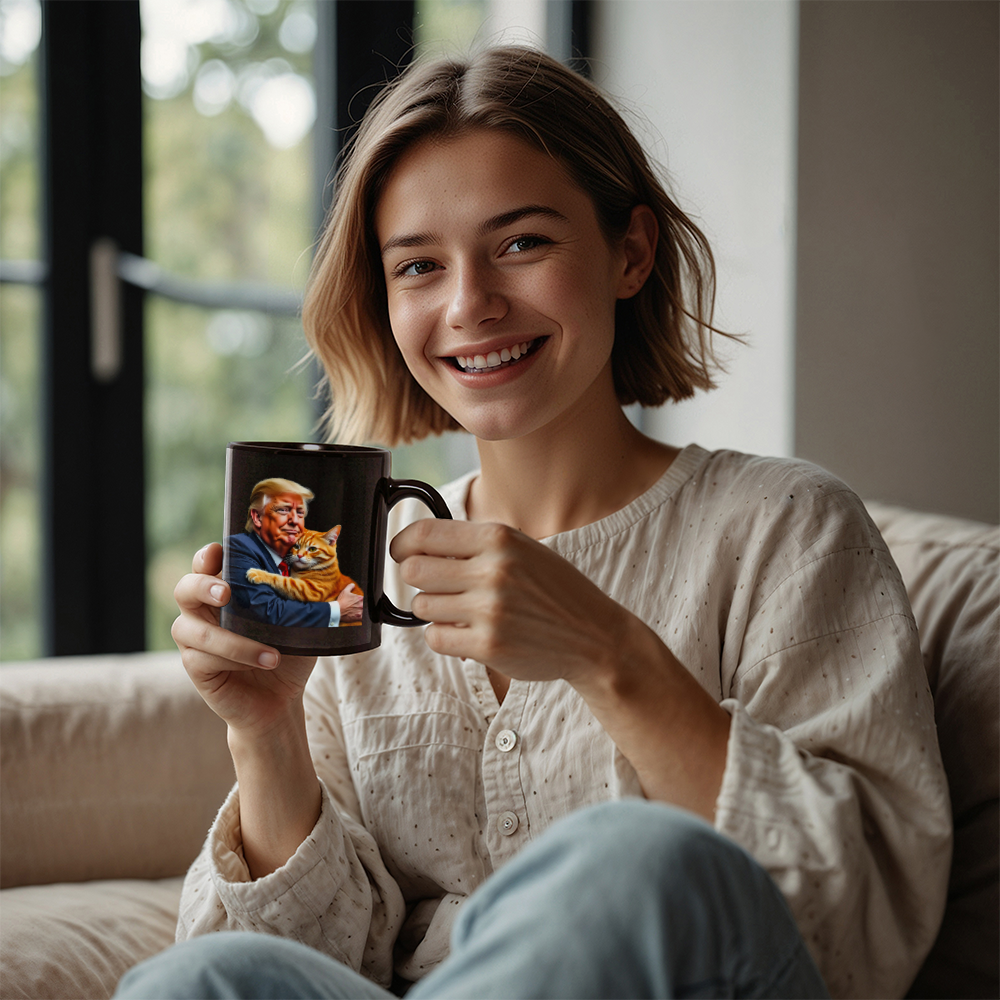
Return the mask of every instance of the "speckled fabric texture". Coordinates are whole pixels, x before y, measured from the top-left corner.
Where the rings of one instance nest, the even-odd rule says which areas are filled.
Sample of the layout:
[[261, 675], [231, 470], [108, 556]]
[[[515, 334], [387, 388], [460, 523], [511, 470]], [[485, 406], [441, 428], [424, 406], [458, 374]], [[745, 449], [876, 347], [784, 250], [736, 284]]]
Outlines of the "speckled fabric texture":
[[[715, 827], [750, 851], [778, 882], [834, 997], [903, 995], [935, 937], [944, 907], [952, 844], [948, 795], [917, 632], [899, 573], [860, 500], [840, 481], [805, 463], [687, 447], [657, 484], [622, 510], [594, 524], [545, 540], [611, 596], [643, 619], [734, 718]], [[385, 629], [379, 650], [320, 662], [307, 691], [308, 726], [325, 799], [319, 823], [299, 851], [278, 872], [251, 883], [240, 852], [238, 790], [228, 798], [184, 887], [178, 937], [220, 929], [255, 929], [294, 937], [348, 963], [384, 985], [396, 973], [417, 980], [446, 955], [452, 918], [469, 892], [557, 819], [587, 804], [641, 794], [636, 775], [569, 684], [514, 682], [499, 705], [482, 664], [432, 654], [418, 630]], [[442, 491], [456, 517], [462, 517], [470, 475]]]

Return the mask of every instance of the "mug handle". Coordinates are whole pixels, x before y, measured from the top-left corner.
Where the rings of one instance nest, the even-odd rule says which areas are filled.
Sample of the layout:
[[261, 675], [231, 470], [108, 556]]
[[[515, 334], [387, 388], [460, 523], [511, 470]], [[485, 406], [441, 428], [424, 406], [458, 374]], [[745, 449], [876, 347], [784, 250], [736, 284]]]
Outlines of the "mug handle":
[[[452, 519], [452, 515], [442, 496], [430, 485], [417, 480], [403, 480], [385, 479], [384, 483], [386, 492], [387, 512], [403, 499], [410, 498], [423, 502], [434, 514], [437, 518]], [[398, 609], [384, 593], [378, 605], [378, 618], [382, 623], [401, 627], [412, 627], [426, 625], [426, 621], [409, 612]]]

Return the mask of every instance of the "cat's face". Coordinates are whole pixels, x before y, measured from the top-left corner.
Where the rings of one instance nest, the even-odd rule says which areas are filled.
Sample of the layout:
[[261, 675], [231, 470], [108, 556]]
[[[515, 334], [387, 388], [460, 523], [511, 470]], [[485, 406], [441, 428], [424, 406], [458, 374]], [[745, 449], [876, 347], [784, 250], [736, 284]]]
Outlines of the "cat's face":
[[339, 525], [325, 533], [317, 531], [305, 530], [296, 541], [286, 558], [290, 568], [301, 572], [326, 567], [337, 562], [336, 541], [341, 529]]

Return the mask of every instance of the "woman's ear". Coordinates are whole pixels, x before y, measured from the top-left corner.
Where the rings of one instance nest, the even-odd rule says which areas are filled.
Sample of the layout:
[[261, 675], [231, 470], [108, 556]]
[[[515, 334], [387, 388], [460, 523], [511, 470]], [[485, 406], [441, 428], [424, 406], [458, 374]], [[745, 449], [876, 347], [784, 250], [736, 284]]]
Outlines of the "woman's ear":
[[625, 299], [634, 296], [643, 286], [654, 266], [659, 232], [658, 221], [652, 209], [646, 205], [638, 205], [633, 208], [629, 225], [622, 242], [625, 263], [618, 289], [618, 298]]

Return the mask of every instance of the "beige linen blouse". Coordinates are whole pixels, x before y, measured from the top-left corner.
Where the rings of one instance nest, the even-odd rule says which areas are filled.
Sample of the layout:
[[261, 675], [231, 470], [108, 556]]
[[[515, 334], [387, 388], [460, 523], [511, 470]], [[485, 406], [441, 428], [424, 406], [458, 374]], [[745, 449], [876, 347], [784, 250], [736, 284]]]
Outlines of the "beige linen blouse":
[[[750, 851], [777, 881], [834, 996], [902, 996], [933, 941], [944, 907], [952, 841], [948, 797], [915, 627], [899, 574], [860, 501], [842, 482], [805, 463], [687, 447], [657, 484], [627, 507], [596, 523], [544, 540], [610, 595], [645, 621], [733, 718], [715, 826]], [[307, 723], [323, 794], [323, 810], [315, 829], [283, 868], [252, 882], [241, 854], [238, 789], [227, 800], [184, 884], [178, 939], [227, 927], [292, 936], [388, 984], [393, 973], [416, 980], [447, 956], [450, 925], [462, 901], [485, 878], [557, 819], [587, 804], [641, 794], [638, 776], [566, 682], [514, 682], [499, 705], [482, 664], [433, 654], [419, 630], [386, 628], [379, 650], [320, 661], [307, 689]], [[442, 491], [456, 517], [464, 518], [470, 475]]]

